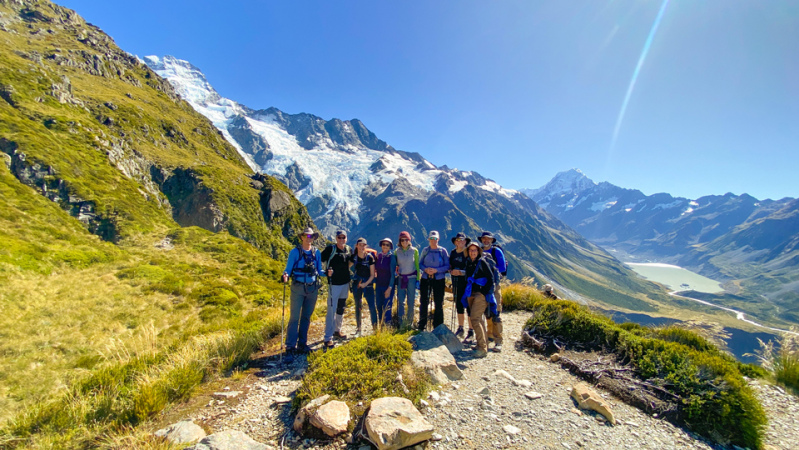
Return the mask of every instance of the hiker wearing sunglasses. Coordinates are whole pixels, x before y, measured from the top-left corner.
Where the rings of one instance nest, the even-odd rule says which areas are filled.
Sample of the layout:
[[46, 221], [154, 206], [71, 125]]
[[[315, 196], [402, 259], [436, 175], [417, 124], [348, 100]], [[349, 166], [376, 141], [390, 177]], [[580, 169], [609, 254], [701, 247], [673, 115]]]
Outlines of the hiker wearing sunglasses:
[[343, 317], [348, 296], [351, 280], [349, 268], [349, 260], [352, 253], [350, 248], [346, 243], [348, 234], [343, 230], [336, 230], [336, 243], [325, 248], [321, 255], [321, 259], [325, 262], [325, 270], [329, 284], [329, 295], [327, 301], [327, 309], [324, 342], [327, 348], [334, 347], [334, 339], [346, 339], [346, 335], [341, 332]]
[[[414, 320], [416, 289], [420, 274], [419, 263], [419, 252], [411, 243], [411, 235], [406, 231], [402, 231], [399, 236], [399, 246], [395, 252], [396, 267], [396, 272], [398, 277], [397, 288], [397, 292], [398, 312], [403, 325], [412, 325]], [[406, 316], [402, 318], [402, 306], [405, 305]]]
[[[375, 268], [376, 275], [375, 282], [376, 290], [375, 294], [376, 300], [378, 319], [383, 321], [384, 324], [392, 324], [392, 314], [394, 291], [395, 274], [397, 265], [395, 256], [393, 252], [393, 243], [391, 239], [386, 237], [379, 242], [380, 246], [381, 252], [377, 254]], [[402, 318], [404, 311], [403, 304], [398, 304], [398, 316]]]
[[301, 244], [290, 251], [285, 269], [282, 278], [283, 283], [287, 283], [291, 278], [290, 311], [290, 316], [287, 328], [287, 334], [285, 344], [287, 354], [306, 353], [310, 350], [307, 344], [307, 337], [311, 317], [317, 301], [319, 283], [318, 277], [323, 276], [320, 251], [312, 246], [313, 241], [320, 235], [311, 228], [307, 228], [300, 234]]
[[375, 292], [373, 283], [375, 276], [375, 262], [374, 250], [367, 251], [367, 242], [365, 238], [361, 237], [356, 242], [356, 247], [354, 252], [350, 258], [350, 266], [354, 268], [353, 284], [352, 289], [355, 302], [355, 307], [356, 323], [357, 329], [355, 335], [356, 338], [362, 336], [361, 314], [363, 297], [365, 297], [369, 310], [373, 331], [377, 326], [377, 313], [375, 305]]
[[434, 306], [433, 329], [444, 322], [443, 303], [445, 288], [445, 276], [449, 269], [449, 256], [446, 249], [438, 246], [439, 236], [438, 231], [432, 231], [428, 238], [429, 245], [422, 250], [419, 260], [419, 266], [422, 272], [422, 277], [420, 283], [420, 318], [418, 326], [418, 330], [424, 330], [428, 320], [428, 310], [431, 291], [433, 296]]

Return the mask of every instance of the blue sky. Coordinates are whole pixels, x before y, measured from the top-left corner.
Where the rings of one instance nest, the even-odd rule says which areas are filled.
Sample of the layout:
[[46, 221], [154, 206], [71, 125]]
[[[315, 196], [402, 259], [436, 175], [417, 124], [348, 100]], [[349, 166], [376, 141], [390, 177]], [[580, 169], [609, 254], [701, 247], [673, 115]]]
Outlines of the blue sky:
[[619, 115], [634, 72], [663, 2], [643, 0], [505, 1], [226, 1], [165, 1], [107, 2], [68, 0], [59, 3], [74, 10], [112, 36], [121, 48], [136, 55], [172, 55], [197, 65], [220, 94], [256, 109], [274, 106], [289, 113], [308, 112], [324, 118], [360, 119], [379, 137], [398, 149], [419, 152], [433, 163], [477, 171], [509, 188], [540, 187], [558, 172], [577, 167], [595, 181], [606, 181], [649, 194], [664, 192], [693, 198], [708, 194], [747, 193], [759, 198], [799, 197], [799, 2], [792, 0], [668, 1], [637, 77], [621, 122]]

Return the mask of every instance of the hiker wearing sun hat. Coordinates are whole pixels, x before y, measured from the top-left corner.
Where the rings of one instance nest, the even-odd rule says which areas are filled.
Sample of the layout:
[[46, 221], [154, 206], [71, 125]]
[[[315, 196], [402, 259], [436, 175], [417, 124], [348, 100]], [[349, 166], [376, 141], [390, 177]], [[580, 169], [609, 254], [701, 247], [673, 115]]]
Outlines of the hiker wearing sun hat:
[[423, 331], [426, 326], [428, 319], [428, 308], [431, 291], [433, 296], [434, 306], [434, 315], [431, 326], [436, 327], [444, 322], [443, 303], [445, 288], [445, 275], [449, 270], [449, 255], [446, 249], [438, 245], [440, 234], [436, 231], [431, 231], [428, 237], [429, 245], [422, 250], [419, 260], [419, 266], [422, 272], [422, 277], [420, 283], [420, 317], [418, 328]]
[[[378, 320], [382, 320], [386, 324], [391, 324], [394, 292], [394, 285], [396, 269], [397, 265], [395, 256], [393, 252], [393, 243], [391, 239], [387, 237], [378, 242], [381, 250], [377, 255], [375, 266], [376, 277], [375, 278], [375, 300], [377, 308]], [[404, 309], [400, 303], [398, 306], [398, 313], [399, 317], [403, 317]]]
[[412, 238], [408, 231], [402, 231], [399, 235], [399, 245], [395, 253], [395, 258], [397, 266], [398, 283], [397, 288], [397, 294], [398, 310], [400, 312], [403, 304], [406, 308], [406, 316], [404, 317], [399, 313], [403, 324], [412, 325], [414, 320], [416, 291], [418, 278], [420, 274], [419, 265], [419, 254], [418, 249], [412, 246]]
[[[464, 306], [459, 300], [459, 296], [464, 292], [466, 285], [466, 279], [465, 272], [468, 256], [466, 252], [466, 246], [472, 241], [463, 234], [465, 233], [459, 232], [451, 240], [455, 247], [450, 253], [450, 271], [452, 282], [452, 291], [458, 318], [458, 327], [455, 335], [459, 338], [463, 337], [464, 333], [464, 324], [465, 320], [464, 311]], [[467, 339], [473, 335], [473, 330], [469, 328], [469, 333]]]
[[301, 244], [290, 251], [282, 279], [286, 284], [291, 278], [290, 313], [285, 344], [287, 354], [308, 352], [307, 337], [311, 316], [314, 310], [318, 297], [319, 277], [323, 276], [320, 251], [312, 246], [314, 240], [318, 238], [319, 234], [309, 227], [304, 230], [300, 235]]
[[488, 231], [483, 231], [479, 239], [480, 243], [481, 241], [483, 253], [492, 259], [499, 274], [494, 281], [494, 294], [497, 304], [497, 313], [487, 322], [487, 331], [488, 341], [492, 341], [496, 344], [492, 350], [496, 352], [500, 352], [502, 347], [501, 319], [500, 314], [502, 310], [502, 301], [500, 281], [502, 277], [507, 275], [508, 266], [502, 248], [496, 243], [496, 239], [492, 233]]

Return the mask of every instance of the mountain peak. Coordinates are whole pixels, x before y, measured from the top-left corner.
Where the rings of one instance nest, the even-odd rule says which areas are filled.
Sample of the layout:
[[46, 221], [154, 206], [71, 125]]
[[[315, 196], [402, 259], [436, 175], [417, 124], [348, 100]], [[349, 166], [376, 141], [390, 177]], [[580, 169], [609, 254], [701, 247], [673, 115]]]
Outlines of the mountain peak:
[[573, 168], [566, 171], [559, 172], [547, 183], [543, 186], [537, 189], [530, 189], [521, 191], [540, 204], [548, 204], [551, 199], [566, 194], [577, 194], [588, 189], [594, 188], [597, 184], [586, 176], [582, 171], [576, 168]]

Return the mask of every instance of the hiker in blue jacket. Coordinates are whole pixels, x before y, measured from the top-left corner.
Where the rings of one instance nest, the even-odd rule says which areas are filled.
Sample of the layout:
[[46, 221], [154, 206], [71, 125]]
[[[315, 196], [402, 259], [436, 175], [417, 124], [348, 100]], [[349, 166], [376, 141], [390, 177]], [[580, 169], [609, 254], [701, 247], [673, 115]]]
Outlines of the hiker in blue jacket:
[[449, 269], [449, 256], [446, 249], [438, 246], [439, 236], [438, 231], [432, 231], [428, 236], [429, 246], [422, 250], [419, 259], [419, 266], [422, 272], [420, 284], [420, 317], [418, 329], [424, 330], [428, 320], [428, 310], [431, 290], [433, 295], [434, 307], [433, 327], [436, 327], [444, 322], [443, 304], [445, 289], [445, 276]]
[[285, 344], [287, 353], [291, 355], [295, 353], [306, 353], [310, 350], [307, 344], [307, 338], [311, 317], [317, 301], [319, 284], [318, 277], [323, 276], [320, 251], [311, 245], [320, 234], [309, 227], [300, 234], [301, 244], [290, 251], [282, 279], [285, 284], [291, 277], [290, 313]]
[[[393, 250], [393, 243], [391, 239], [386, 237], [379, 242], [381, 252], [377, 254], [375, 268], [376, 275], [375, 282], [375, 300], [377, 307], [378, 319], [383, 321], [384, 324], [391, 324], [394, 293], [394, 285], [397, 265], [395, 256]], [[404, 309], [402, 304], [398, 304], [398, 316], [402, 317], [404, 313]]]
[[[494, 273], [481, 248], [476, 242], [472, 242], [465, 247], [468, 256], [465, 274], [467, 281], [466, 286], [460, 300], [464, 307], [468, 307], [470, 312], [470, 324], [475, 333], [476, 347], [473, 354], [475, 358], [487, 357], [486, 325], [483, 319], [484, 313], [491, 315], [495, 314], [497, 305], [494, 295]], [[501, 323], [498, 330], [501, 336]]]
[[501, 322], [502, 303], [500, 282], [502, 277], [507, 276], [508, 265], [503, 251], [500, 246], [496, 244], [496, 239], [491, 232], [483, 231], [479, 239], [482, 244], [483, 253], [491, 257], [495, 263], [498, 272], [500, 276], [495, 280], [494, 295], [497, 302], [497, 314], [488, 321], [487, 328], [487, 338], [489, 342], [493, 342], [496, 344], [492, 350], [496, 352], [500, 352], [502, 347], [501, 324], [499, 332], [496, 331], [496, 324]]

